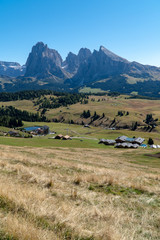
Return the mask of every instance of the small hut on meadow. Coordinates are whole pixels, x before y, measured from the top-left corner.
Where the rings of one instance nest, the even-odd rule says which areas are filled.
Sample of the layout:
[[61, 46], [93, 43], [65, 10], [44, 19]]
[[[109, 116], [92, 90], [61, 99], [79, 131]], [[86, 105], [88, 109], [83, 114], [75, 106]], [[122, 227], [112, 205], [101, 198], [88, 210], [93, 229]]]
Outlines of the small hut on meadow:
[[71, 140], [71, 137], [68, 135], [66, 135], [61, 138], [64, 140]]
[[64, 137], [62, 136], [64, 135], [60, 134], [56, 136], [55, 135], [55, 139], [62, 139]]

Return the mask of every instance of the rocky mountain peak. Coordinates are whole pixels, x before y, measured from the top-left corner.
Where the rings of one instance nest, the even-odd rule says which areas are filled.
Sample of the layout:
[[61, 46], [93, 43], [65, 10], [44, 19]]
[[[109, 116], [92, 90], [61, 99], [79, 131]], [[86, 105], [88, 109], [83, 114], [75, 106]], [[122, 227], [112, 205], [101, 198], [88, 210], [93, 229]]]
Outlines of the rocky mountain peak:
[[65, 61], [63, 62], [62, 67], [67, 71], [72, 74], [73, 74], [77, 71], [79, 64], [77, 55], [71, 52], [69, 52], [68, 56], [67, 56]]
[[36, 49], [41, 49], [48, 48], [47, 44], [45, 44], [42, 42], [38, 42], [32, 47]]
[[64, 69], [73, 75], [76, 73], [80, 65], [84, 63], [91, 55], [92, 54], [90, 50], [86, 48], [81, 48], [78, 53], [77, 55], [71, 52], [70, 51], [66, 59], [63, 63], [63, 67], [66, 68]]
[[44, 76], [42, 77], [52, 76], [50, 75], [54, 74], [56, 68], [56, 71], [60, 72], [61, 78], [63, 74], [64, 75], [60, 69], [62, 64], [62, 59], [60, 55], [57, 51], [53, 49], [49, 49], [47, 45], [42, 42], [38, 42], [35, 46], [33, 46], [31, 53], [30, 53], [26, 63], [26, 72], [25, 76], [40, 77]]
[[79, 62], [81, 62], [87, 60], [91, 55], [92, 54], [90, 50], [86, 48], [81, 48], [78, 53]]
[[[33, 57], [38, 57], [39, 59], [42, 58], [47, 58], [54, 62], [56, 65], [61, 66], [62, 60], [61, 56], [60, 55], [57, 51], [53, 49], [49, 49], [47, 45], [42, 42], [38, 42], [35, 46], [34, 45], [31, 52], [29, 56], [30, 58], [30, 55], [35, 56]], [[30, 59], [28, 57], [27, 61]], [[27, 63], [25, 64], [28, 65]]]
[[129, 63], [129, 61], [117, 55], [110, 51], [106, 48], [104, 46], [100, 46], [99, 53], [102, 53], [106, 55], [106, 56], [114, 61], [118, 61], [122, 62]]

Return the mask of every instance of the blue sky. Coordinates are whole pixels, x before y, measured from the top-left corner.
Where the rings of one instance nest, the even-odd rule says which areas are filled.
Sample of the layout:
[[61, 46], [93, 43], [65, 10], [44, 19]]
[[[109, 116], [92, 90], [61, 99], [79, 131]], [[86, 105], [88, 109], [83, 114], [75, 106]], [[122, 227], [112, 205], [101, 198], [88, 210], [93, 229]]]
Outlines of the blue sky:
[[38, 41], [42, 41], [52, 48], [57, 49], [64, 59], [70, 51], [77, 53], [81, 47], [86, 47], [92, 50], [97, 49], [102, 45], [117, 54], [131, 61], [136, 61], [145, 64], [160, 66], [160, 0], [0, 0], [0, 60], [7, 61], [15, 61], [24, 64], [31, 49]]

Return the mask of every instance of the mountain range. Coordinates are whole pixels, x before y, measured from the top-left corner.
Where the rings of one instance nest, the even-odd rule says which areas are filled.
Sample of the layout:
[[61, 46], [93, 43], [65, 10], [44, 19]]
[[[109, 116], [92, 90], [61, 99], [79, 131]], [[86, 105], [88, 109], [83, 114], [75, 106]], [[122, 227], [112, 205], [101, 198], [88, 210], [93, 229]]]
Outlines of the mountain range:
[[64, 61], [58, 51], [48, 48], [48, 46], [42, 42], [38, 42], [35, 46], [33, 46], [25, 65], [22, 66], [18, 63], [0, 61], [0, 91], [14, 91], [36, 89], [48, 89], [68, 91], [72, 90], [77, 91], [85, 86], [93, 88], [99, 88], [103, 90], [116, 91], [123, 93], [130, 93], [134, 91], [142, 95], [159, 96], [160, 88], [160, 68], [158, 67], [148, 65], [144, 65], [137, 62], [131, 62], [121, 57], [106, 49], [105, 47], [101, 46], [98, 51], [96, 49], [92, 52], [86, 48], [81, 48], [77, 55], [71, 52], [68, 55]]

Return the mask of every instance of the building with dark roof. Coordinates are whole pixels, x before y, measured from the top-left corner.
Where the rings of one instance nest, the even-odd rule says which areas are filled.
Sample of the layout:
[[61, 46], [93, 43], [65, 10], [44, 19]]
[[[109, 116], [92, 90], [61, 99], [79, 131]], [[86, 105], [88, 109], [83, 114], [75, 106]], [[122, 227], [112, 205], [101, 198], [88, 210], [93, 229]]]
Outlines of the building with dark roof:
[[115, 140], [107, 139], [101, 139], [99, 142], [99, 144], [111, 145], [115, 145], [116, 141]]
[[62, 139], [64, 137], [62, 136], [64, 135], [60, 134], [56, 136], [55, 135], [55, 139]]
[[137, 138], [135, 138], [133, 142], [134, 143], [141, 145], [144, 141], [146, 139], [139, 137]]
[[139, 145], [138, 144], [128, 143], [124, 142], [126, 143], [118, 143], [114, 146], [117, 148], [134, 148], [135, 149], [139, 147]]
[[127, 137], [125, 136], [119, 136], [119, 137], [115, 139], [116, 143], [122, 143], [126, 141]]

